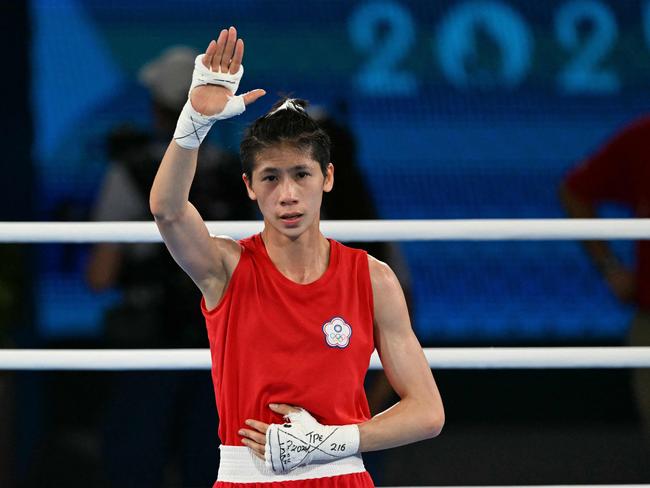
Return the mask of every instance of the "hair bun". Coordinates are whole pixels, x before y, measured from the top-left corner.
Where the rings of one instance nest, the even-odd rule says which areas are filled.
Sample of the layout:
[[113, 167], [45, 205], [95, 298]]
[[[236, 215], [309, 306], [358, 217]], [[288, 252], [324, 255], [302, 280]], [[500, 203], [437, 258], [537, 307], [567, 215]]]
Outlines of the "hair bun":
[[270, 116], [282, 110], [293, 110], [297, 112], [306, 114], [306, 107], [308, 106], [308, 102], [306, 100], [286, 97], [282, 99], [275, 104], [266, 116]]

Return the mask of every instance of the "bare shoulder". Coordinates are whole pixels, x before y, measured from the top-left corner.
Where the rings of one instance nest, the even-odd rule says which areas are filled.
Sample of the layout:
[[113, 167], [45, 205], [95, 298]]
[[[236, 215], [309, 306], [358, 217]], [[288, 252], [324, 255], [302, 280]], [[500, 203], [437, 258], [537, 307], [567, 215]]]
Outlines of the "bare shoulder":
[[376, 293], [379, 291], [386, 291], [394, 287], [401, 288], [395, 274], [388, 264], [379, 260], [368, 254], [368, 260], [370, 277], [373, 289]]
[[375, 325], [379, 330], [384, 332], [389, 331], [402, 332], [410, 330], [410, 323], [407, 306], [403, 291], [399, 282], [395, 274], [389, 265], [369, 255], [368, 254], [369, 271], [373, 294]]
[[375, 306], [375, 314], [387, 308], [398, 305], [401, 307], [405, 302], [404, 294], [400, 284], [395, 274], [388, 264], [368, 255], [369, 271]]

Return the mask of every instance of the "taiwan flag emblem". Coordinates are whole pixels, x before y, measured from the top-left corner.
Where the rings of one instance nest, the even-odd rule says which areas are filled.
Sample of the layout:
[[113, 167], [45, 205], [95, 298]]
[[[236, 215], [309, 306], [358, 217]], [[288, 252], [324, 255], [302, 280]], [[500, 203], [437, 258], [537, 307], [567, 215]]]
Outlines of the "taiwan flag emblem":
[[349, 345], [352, 332], [352, 327], [348, 324], [340, 317], [335, 317], [324, 324], [322, 328], [327, 345], [334, 348], [345, 348]]

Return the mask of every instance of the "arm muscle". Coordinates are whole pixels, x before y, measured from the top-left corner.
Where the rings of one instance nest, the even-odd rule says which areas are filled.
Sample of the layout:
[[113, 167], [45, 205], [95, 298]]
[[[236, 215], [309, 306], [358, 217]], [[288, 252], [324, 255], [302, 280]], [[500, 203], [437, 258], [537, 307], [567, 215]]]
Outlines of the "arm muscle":
[[444, 422], [444, 412], [441, 398], [422, 349], [411, 327], [405, 300], [397, 278], [387, 265], [369, 257], [371, 279], [373, 288], [375, 320], [375, 341], [387, 378], [401, 399], [397, 404], [359, 426], [361, 437], [361, 451], [370, 451], [398, 446], [436, 436], [440, 431]]
[[188, 200], [189, 192], [196, 169], [198, 151], [183, 149], [172, 141], [162, 161], [152, 187], [150, 198], [150, 207], [166, 246], [175, 260], [200, 288], [206, 300], [209, 309], [218, 302], [230, 276], [238, 261], [240, 252], [239, 244], [232, 239], [216, 237], [211, 237], [203, 220], [196, 208]]

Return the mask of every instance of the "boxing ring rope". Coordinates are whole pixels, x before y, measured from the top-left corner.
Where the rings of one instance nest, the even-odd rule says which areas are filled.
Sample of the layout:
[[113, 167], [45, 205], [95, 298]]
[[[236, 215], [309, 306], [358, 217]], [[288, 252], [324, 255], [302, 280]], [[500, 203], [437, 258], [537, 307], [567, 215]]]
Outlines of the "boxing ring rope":
[[[432, 369], [498, 369], [627, 368], [639, 367], [650, 368], [650, 347], [583, 347], [527, 348], [506, 347], [502, 348], [428, 348], [423, 351]], [[0, 370], [84, 370], [107, 371], [148, 370], [209, 370], [211, 365], [209, 349], [121, 350], [31, 350], [27, 349], [17, 350], [0, 350]], [[382, 369], [379, 357], [375, 351], [370, 362], [370, 369]]]
[[[322, 221], [321, 228], [325, 235], [341, 241], [407, 241], [462, 240], [476, 241], [489, 240], [551, 240], [596, 239], [650, 239], [650, 219], [476, 219], [472, 220], [373, 220], [351, 221]], [[122, 242], [127, 243], [158, 242], [162, 240], [155, 223], [151, 222], [0, 222], [0, 243], [69, 243]], [[212, 235], [226, 235], [239, 239], [261, 231], [263, 223], [256, 221], [211, 221], [206, 223]]]
[[[650, 239], [650, 219], [494, 219], [490, 220], [393, 220], [371, 221], [323, 221], [321, 227], [326, 235], [342, 241], [493, 240], [646, 239]], [[480, 369], [534, 368], [615, 368], [650, 367], [650, 347], [603, 347], [599, 348], [438, 348], [424, 349], [431, 368]], [[210, 369], [210, 358], [208, 350], [6, 350], [0, 350], [0, 370], [135, 370]], [[161, 237], [154, 222], [0, 222], [0, 243], [22, 243], [161, 242]], [[262, 230], [262, 222], [252, 221], [206, 222], [212, 235], [226, 234], [234, 238], [241, 238]], [[370, 369], [381, 369], [381, 364], [375, 352], [370, 363]]]

